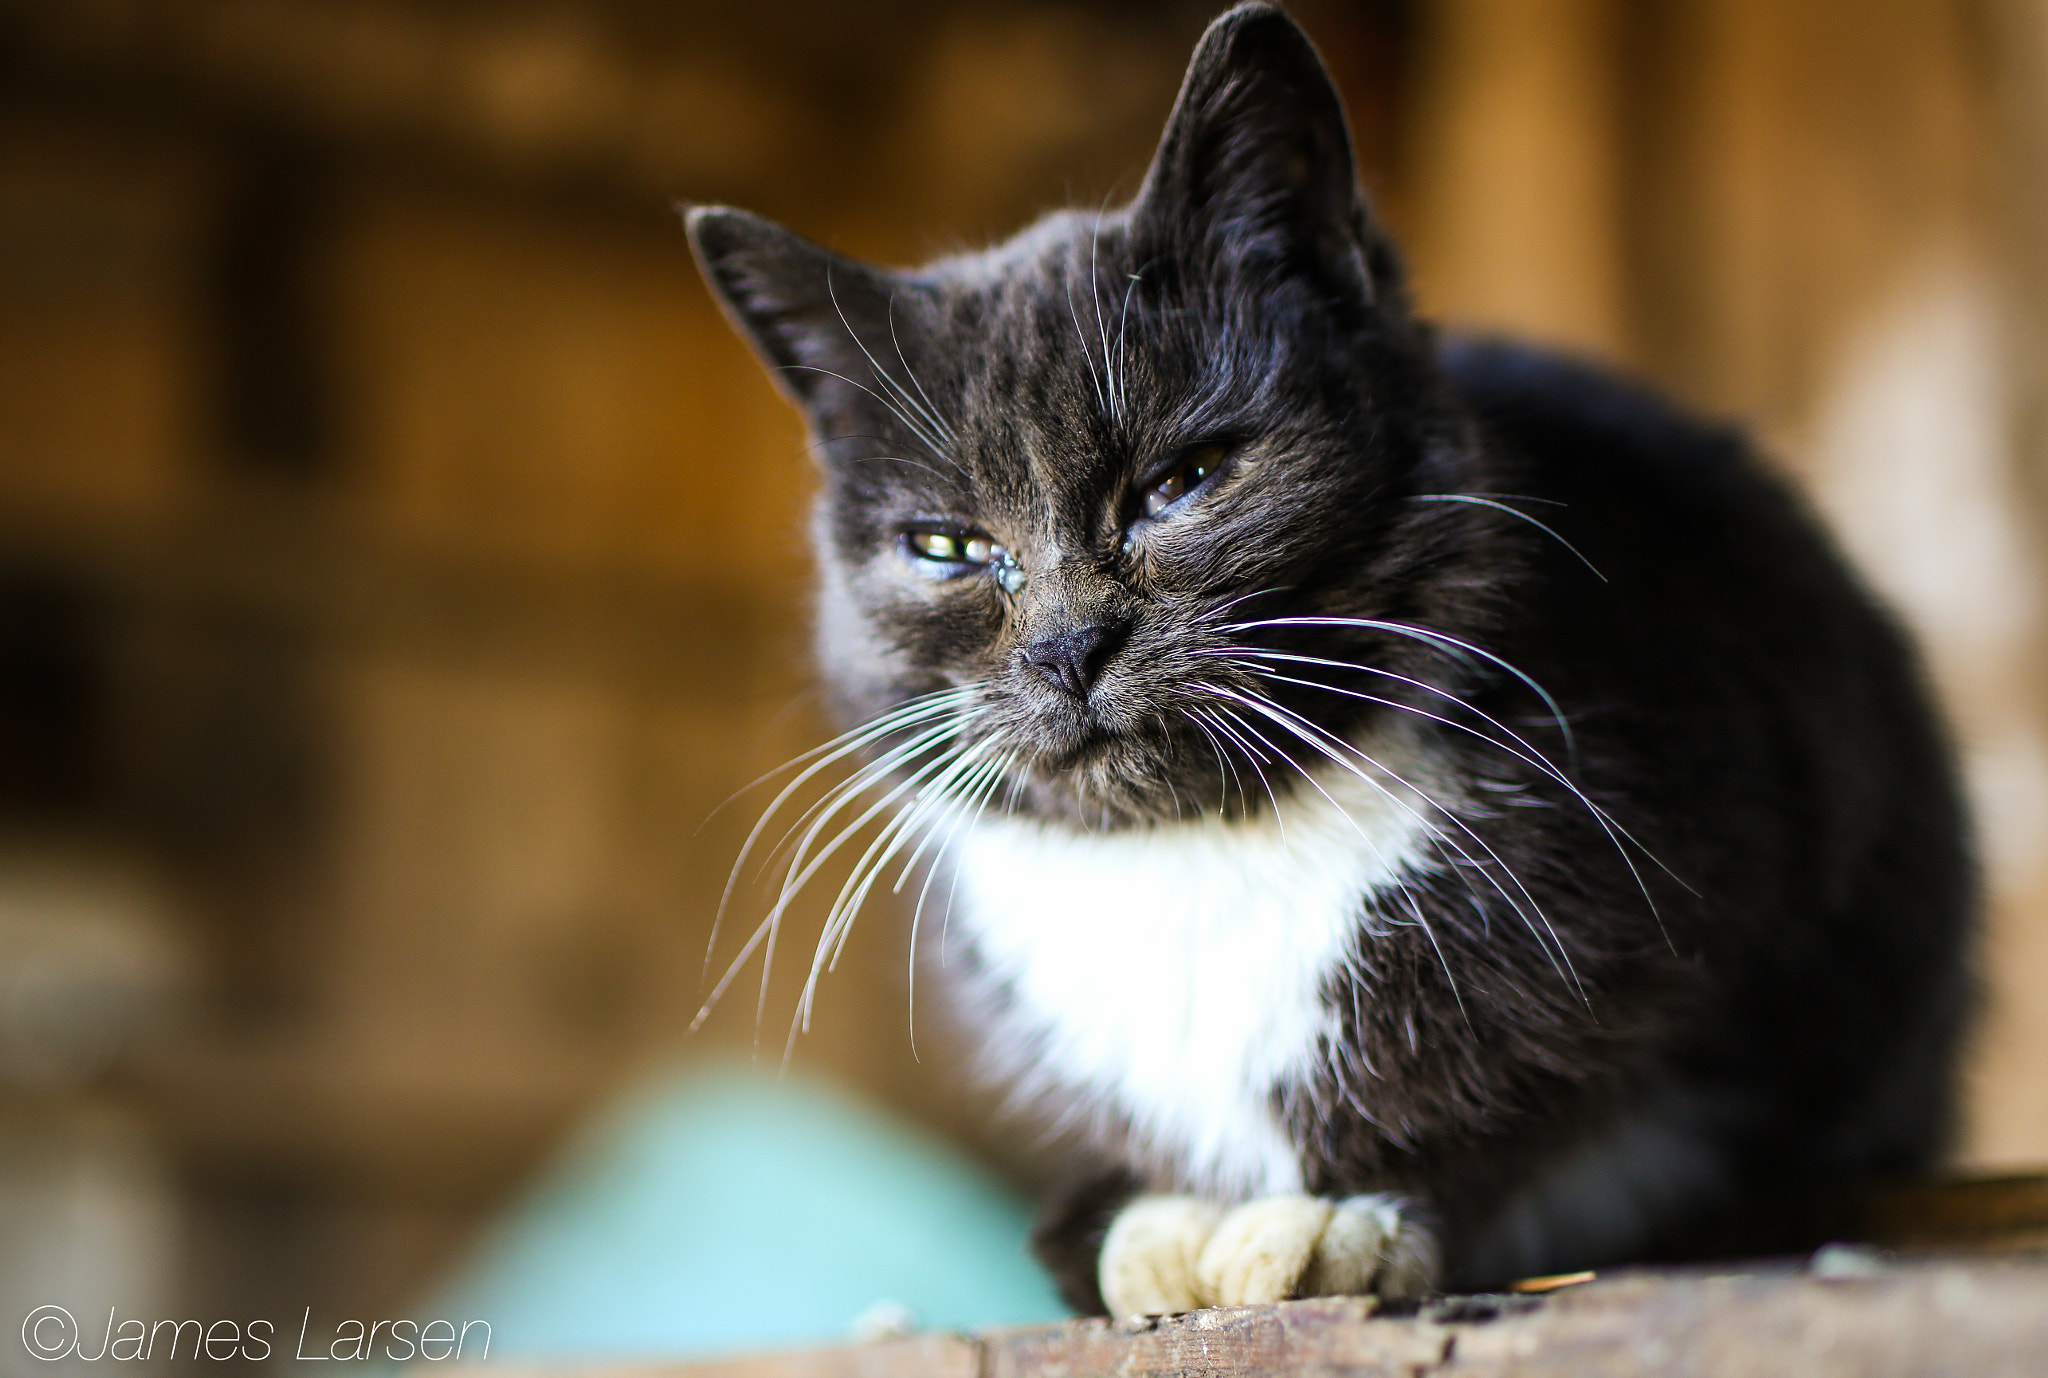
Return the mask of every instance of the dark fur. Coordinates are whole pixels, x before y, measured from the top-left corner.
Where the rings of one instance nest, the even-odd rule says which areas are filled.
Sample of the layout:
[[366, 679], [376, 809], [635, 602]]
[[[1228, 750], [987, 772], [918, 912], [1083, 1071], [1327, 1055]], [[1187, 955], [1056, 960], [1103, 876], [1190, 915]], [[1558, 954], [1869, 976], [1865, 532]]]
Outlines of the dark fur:
[[[1329, 990], [1348, 1040], [1323, 1079], [1281, 1093], [1316, 1192], [1404, 1191], [1437, 1216], [1453, 1281], [1492, 1282], [1501, 1270], [1610, 1261], [1501, 1242], [1501, 1213], [1547, 1170], [1631, 1115], [1706, 1147], [1721, 1173], [1648, 1209], [1625, 1251], [1659, 1257], [1698, 1248], [1740, 1208], [1926, 1164], [1944, 1141], [1974, 881], [1949, 756], [1912, 652], [1795, 495], [1759, 465], [1741, 440], [1600, 373], [1506, 345], [1442, 345], [1408, 313], [1396, 258], [1359, 199], [1339, 102], [1306, 39], [1277, 9], [1247, 4], [1218, 21], [1200, 47], [1148, 179], [1130, 208], [1104, 215], [1057, 214], [997, 249], [898, 274], [856, 264], [735, 210], [696, 210], [690, 229], [711, 283], [811, 419], [826, 461], [816, 531], [825, 578], [819, 642], [829, 681], [853, 721], [945, 684], [982, 684], [989, 723], [1031, 766], [1016, 808], [1094, 828], [1156, 827], [1186, 808], [1256, 810], [1264, 799], [1240, 753], [1235, 784], [1183, 711], [1223, 671], [1190, 653], [1231, 640], [1377, 666], [1436, 686], [1520, 732], [1641, 844], [1619, 843], [1547, 773], [1464, 730], [1434, 729], [1477, 802], [1461, 812], [1555, 926], [1555, 942], [1471, 866], [1447, 862], [1417, 884], [1428, 923], [1361, 924], [1355, 988]], [[1095, 1308], [1093, 1257], [1112, 1206], [1140, 1185], [1171, 1188], [1171, 1170], [1110, 1145], [1105, 1175], [1050, 1213], [1040, 1246], [1078, 1306]], [[902, 522], [956, 520], [1004, 541], [1030, 576], [1021, 597], [982, 577], [919, 580], [899, 547]], [[1121, 552], [1140, 482], [1183, 447], [1220, 438], [1236, 447], [1230, 468], [1191, 516], [1139, 527], [1137, 553]], [[1361, 629], [1281, 628], [1222, 636], [1213, 610], [1249, 595], [1229, 618], [1341, 614], [1424, 626], [1486, 649], [1545, 687], [1570, 725], [1570, 742], [1527, 683], [1492, 661]], [[1031, 655], [1088, 626], [1110, 639], [1100, 681], [1084, 701], [1033, 674]], [[1234, 673], [1333, 733], [1355, 739], [1396, 708]], [[1311, 673], [1479, 729], [1478, 715], [1398, 680]], [[1492, 494], [1556, 533], [1482, 505], [1414, 498]], [[928, 432], [909, 396], [924, 397], [957, 436]]]

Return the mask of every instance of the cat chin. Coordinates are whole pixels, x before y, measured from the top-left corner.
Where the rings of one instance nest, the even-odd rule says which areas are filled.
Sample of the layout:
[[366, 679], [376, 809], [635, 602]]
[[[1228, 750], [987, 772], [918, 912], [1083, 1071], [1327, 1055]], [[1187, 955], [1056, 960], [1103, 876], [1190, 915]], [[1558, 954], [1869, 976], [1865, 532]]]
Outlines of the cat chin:
[[1192, 772], [1172, 758], [1178, 745], [1103, 736], [1056, 757], [1035, 762], [1009, 813], [1088, 831], [1142, 830], [1210, 817], [1231, 820], [1253, 816], [1270, 807], [1273, 796], [1286, 799], [1298, 774], [1289, 767], [1265, 766], [1270, 791], [1246, 763], [1235, 766], [1241, 777], [1222, 773], [1212, 759], [1208, 775]]

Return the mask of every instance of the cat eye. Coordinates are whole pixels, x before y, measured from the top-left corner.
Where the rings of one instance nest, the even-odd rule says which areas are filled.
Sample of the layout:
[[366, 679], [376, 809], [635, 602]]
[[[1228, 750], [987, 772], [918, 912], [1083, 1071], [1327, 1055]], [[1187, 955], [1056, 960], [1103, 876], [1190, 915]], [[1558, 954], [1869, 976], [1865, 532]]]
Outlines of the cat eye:
[[905, 534], [905, 542], [911, 553], [923, 560], [946, 564], [987, 565], [999, 549], [987, 537], [940, 531], [910, 531]]
[[986, 536], [972, 533], [946, 530], [912, 529], [903, 534], [904, 548], [917, 560], [933, 567], [931, 572], [938, 577], [954, 577], [982, 569], [992, 570], [997, 583], [1007, 592], [1014, 594], [1020, 591], [1025, 581], [1023, 569], [1009, 552]]
[[1173, 465], [1162, 475], [1155, 476], [1142, 493], [1143, 514], [1149, 518], [1156, 518], [1194, 491], [1221, 468], [1230, 448], [1218, 441], [1191, 447], [1180, 454]]

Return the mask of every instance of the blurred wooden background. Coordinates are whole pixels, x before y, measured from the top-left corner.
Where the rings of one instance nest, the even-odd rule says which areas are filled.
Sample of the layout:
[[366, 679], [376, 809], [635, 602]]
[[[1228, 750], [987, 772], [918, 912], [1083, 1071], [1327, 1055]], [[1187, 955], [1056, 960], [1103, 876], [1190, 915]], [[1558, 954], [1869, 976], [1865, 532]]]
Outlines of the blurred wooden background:
[[[798, 426], [703, 293], [670, 204], [676, 198], [744, 203], [846, 251], [898, 263], [1007, 232], [1043, 208], [1119, 197], [1134, 187], [1209, 3], [712, 3], [363, 0], [0, 0], [0, 987], [0, 1231], [33, 1246], [0, 1269], [8, 1299], [36, 1267], [87, 1270], [117, 1255], [196, 1314], [388, 1307], [418, 1293], [585, 1108], [655, 1060], [751, 1046], [755, 1007], [745, 992], [690, 1041], [712, 910], [759, 796], [710, 815], [737, 788], [822, 735], [804, 688], [805, 456]], [[2048, 1161], [2048, 678], [2040, 656], [2048, 482], [2048, 0], [1317, 0], [1295, 6], [1346, 87], [1370, 190], [1406, 244], [1430, 314], [1553, 341], [1641, 372], [1699, 407], [1749, 420], [1925, 639], [1968, 757], [1993, 892], [1965, 1157], [1984, 1166]], [[875, 906], [795, 1057], [1006, 1159], [938, 1030], [906, 1036], [903, 933]], [[767, 1004], [763, 1058], [778, 1061], [805, 937], [795, 939]]]

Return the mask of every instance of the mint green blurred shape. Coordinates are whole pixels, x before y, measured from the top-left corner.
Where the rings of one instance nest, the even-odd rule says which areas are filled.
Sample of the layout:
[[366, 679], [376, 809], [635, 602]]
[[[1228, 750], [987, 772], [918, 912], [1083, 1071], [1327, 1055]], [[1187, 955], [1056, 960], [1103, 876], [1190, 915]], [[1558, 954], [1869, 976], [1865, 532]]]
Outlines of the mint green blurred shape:
[[921, 1132], [820, 1085], [722, 1070], [681, 1074], [643, 1086], [588, 1129], [483, 1246], [461, 1278], [425, 1314], [491, 1323], [491, 1359], [664, 1358], [845, 1340], [856, 1320], [878, 1302], [900, 1303], [927, 1329], [956, 1329], [1048, 1321], [1068, 1313], [1026, 1251], [1029, 1207], [964, 1156]]

